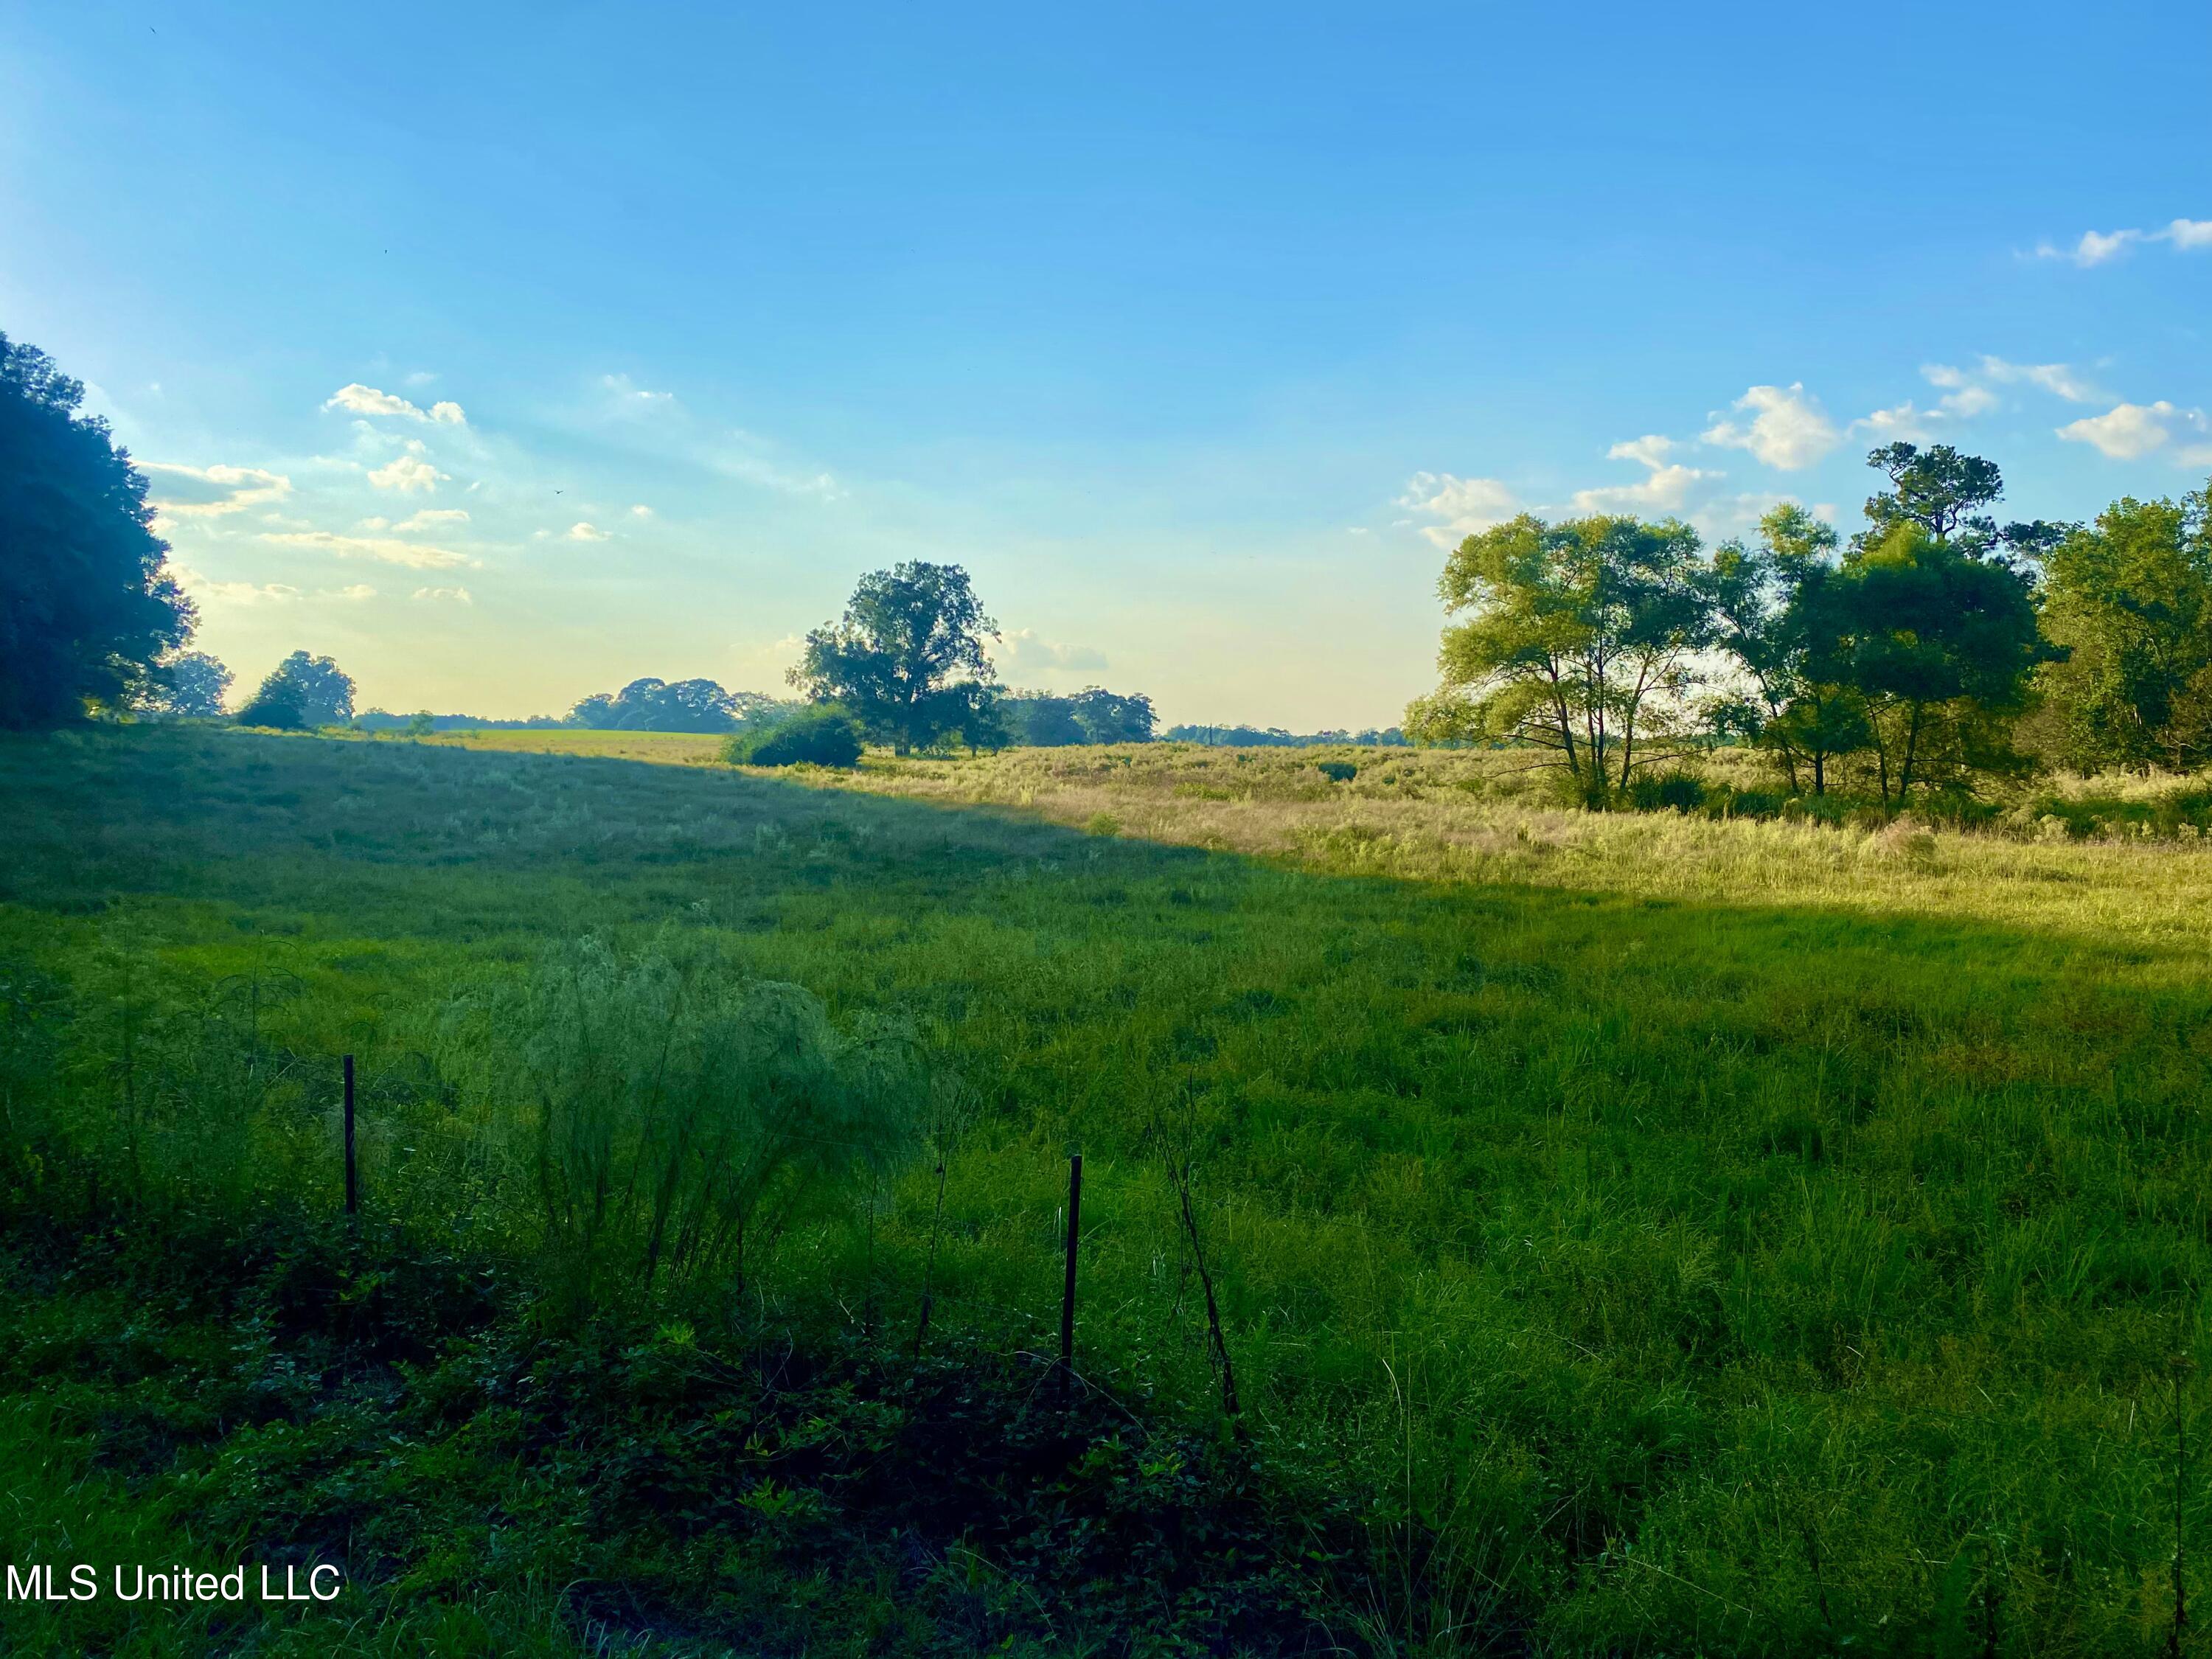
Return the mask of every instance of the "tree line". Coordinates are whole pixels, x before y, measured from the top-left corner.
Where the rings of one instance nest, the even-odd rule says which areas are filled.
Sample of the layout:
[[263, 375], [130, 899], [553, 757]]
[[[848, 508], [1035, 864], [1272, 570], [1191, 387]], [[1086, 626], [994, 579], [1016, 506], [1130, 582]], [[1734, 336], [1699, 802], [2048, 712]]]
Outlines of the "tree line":
[[1865, 502], [1867, 527], [1844, 542], [1834, 527], [1794, 503], [1775, 507], [1752, 534], [1706, 550], [1696, 530], [1679, 520], [1597, 515], [1552, 523], [1528, 514], [1466, 538], [1447, 560], [1439, 590], [1454, 623], [1442, 637], [1439, 690], [1408, 707], [1405, 731], [1417, 741], [1510, 744], [1557, 769], [1576, 799], [1598, 808], [1630, 798], [1638, 775], [1702, 745], [1736, 741], [1765, 751], [1794, 795], [1859, 795], [1893, 811], [1911, 799], [1972, 793], [1981, 781], [2047, 768], [2190, 768], [2212, 761], [2212, 514], [2203, 489], [2178, 501], [2118, 500], [2089, 525], [1999, 521], [1990, 511], [2004, 489], [1996, 465], [1951, 447], [1892, 443], [1868, 457], [1887, 483]]
[[[1680, 520], [1598, 515], [1553, 522], [1526, 514], [1464, 539], [1439, 580], [1448, 614], [1438, 690], [1408, 707], [1402, 731], [1298, 736], [1274, 729], [1176, 726], [1172, 738], [1283, 744], [1322, 739], [1496, 744], [1525, 750], [1593, 807], [1633, 797], [1638, 778], [1703, 746], [1734, 742], [1764, 750], [1792, 794], [1869, 799], [1886, 810], [2041, 768], [2187, 769], [2212, 763], [2212, 488], [2175, 499], [2119, 499], [2088, 524], [1998, 521], [2003, 481], [1995, 464], [1947, 447], [1894, 443], [1869, 454], [1885, 484], [1865, 501], [1866, 527], [1849, 538], [1798, 505], [1777, 506], [1751, 534], [1711, 548]], [[0, 337], [0, 726], [46, 726], [106, 712], [222, 716], [231, 671], [189, 644], [198, 617], [168, 568], [142, 472], [46, 354]], [[713, 680], [642, 678], [575, 704], [564, 723], [587, 727], [729, 733], [752, 750], [803, 713], [898, 752], [1152, 740], [1158, 726], [1149, 698], [1092, 686], [1066, 695], [1001, 685], [988, 652], [999, 633], [959, 565], [913, 562], [863, 576], [841, 616], [809, 633], [787, 698], [726, 690]], [[329, 657], [298, 651], [266, 676], [234, 718], [254, 726], [311, 727], [352, 721], [356, 686]], [[372, 713], [371, 721], [428, 732], [458, 718]]]

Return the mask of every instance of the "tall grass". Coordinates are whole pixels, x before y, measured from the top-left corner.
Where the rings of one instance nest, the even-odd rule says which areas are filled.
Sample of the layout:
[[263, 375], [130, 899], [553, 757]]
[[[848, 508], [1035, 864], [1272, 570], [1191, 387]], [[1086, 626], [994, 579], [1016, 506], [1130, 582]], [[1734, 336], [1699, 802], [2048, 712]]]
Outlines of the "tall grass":
[[[299, 981], [259, 1040], [289, 1068], [253, 1109], [279, 1156], [235, 1179], [331, 1201], [328, 1054], [356, 1048], [392, 1091], [369, 1117], [368, 1190], [428, 1236], [500, 1223], [525, 1247], [599, 1192], [597, 1295], [669, 1289], [671, 1231], [708, 1240], [743, 1191], [678, 1146], [775, 1145], [751, 1095], [708, 1080], [780, 1031], [808, 1111], [925, 1129], [933, 1099], [866, 1070], [866, 1018], [893, 1019], [927, 1073], [960, 1072], [976, 1111], [947, 1154], [780, 1175], [767, 1210], [816, 1173], [752, 1298], [797, 1329], [860, 1331], [872, 1304], [907, 1347], [932, 1297], [927, 1352], [1039, 1347], [1054, 1316], [1066, 1144], [1086, 1155], [1079, 1370], [1121, 1400], [1220, 1424], [1218, 1354], [1189, 1243], [1199, 1240], [1246, 1431], [1268, 1466], [1344, 1498], [1368, 1520], [1374, 1642], [1439, 1651], [1979, 1652], [2165, 1650], [2177, 1585], [2199, 1605], [2211, 1518], [2198, 1476], [2202, 1391], [2176, 1392], [2170, 1359], [2200, 1347], [2212, 1241], [2210, 857], [2186, 841], [1568, 812], [1466, 774], [1469, 757], [1361, 757], [1353, 780], [1209, 752], [1066, 751], [870, 769], [836, 789], [599, 757], [158, 732], [120, 741], [0, 745], [0, 945], [21, 1015], [0, 1081], [12, 1115], [49, 1060], [76, 1080], [70, 1123], [117, 1126], [125, 983], [172, 985], [181, 1012], [257, 975]], [[761, 981], [805, 987], [822, 1019], [755, 1006]], [[734, 1274], [727, 1249], [689, 1256], [694, 1285]], [[238, 1079], [249, 1022], [221, 1016]], [[605, 937], [544, 967], [548, 940]], [[629, 1103], [596, 1127], [585, 1097]], [[1178, 1115], [1172, 1169], [1155, 1129]]]

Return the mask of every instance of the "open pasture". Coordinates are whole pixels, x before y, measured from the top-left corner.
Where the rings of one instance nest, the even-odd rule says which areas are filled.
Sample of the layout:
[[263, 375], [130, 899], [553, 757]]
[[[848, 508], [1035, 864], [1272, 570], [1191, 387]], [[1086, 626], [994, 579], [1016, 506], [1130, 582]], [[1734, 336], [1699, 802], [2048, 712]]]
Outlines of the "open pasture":
[[[128, 1011], [278, 984], [269, 1027], [304, 1068], [349, 1050], [375, 1074], [438, 1071], [364, 1128], [370, 1202], [409, 1234], [528, 1253], [529, 1188], [498, 1151], [530, 1105], [441, 1045], [441, 1020], [468, 988], [517, 977], [555, 943], [600, 933], [625, 949], [709, 947], [749, 973], [805, 986], [839, 1019], [895, 1018], [960, 1088], [973, 1115], [939, 1192], [927, 1158], [795, 1221], [732, 1315], [819, 1341], [909, 1342], [926, 1271], [941, 1297], [932, 1340], [1003, 1354], [1053, 1341], [1066, 1152], [1086, 1157], [1079, 1370], [1133, 1410], [1216, 1431], [1222, 1399], [1160, 1144], [1182, 1148], [1251, 1445], [1294, 1488], [1335, 1493], [1359, 1519], [1376, 1591], [1340, 1618], [1345, 1640], [1437, 1651], [1944, 1651], [2163, 1652], [2179, 1525], [2193, 1594], [2212, 1541], [2197, 1456], [2208, 1223], [2212, 857], [2190, 848], [1564, 812], [1496, 785], [1474, 755], [1367, 752], [1341, 784], [1295, 756], [1095, 749], [870, 766], [854, 778], [769, 778], [712, 765], [712, 739], [507, 732], [413, 744], [175, 730], [88, 733], [0, 744], [0, 960], [74, 1009], [64, 1039], [78, 1110], [108, 1086]], [[108, 1455], [112, 1421], [79, 1412], [36, 1358], [67, 1296], [50, 1287], [10, 1298], [24, 1358], [6, 1373], [17, 1534], [52, 1524], [52, 1493], [106, 1480], [120, 1515], [221, 1483], [225, 1430], [124, 1479]], [[240, 1214], [325, 1169], [327, 1116], [296, 1124], [222, 1177]]]

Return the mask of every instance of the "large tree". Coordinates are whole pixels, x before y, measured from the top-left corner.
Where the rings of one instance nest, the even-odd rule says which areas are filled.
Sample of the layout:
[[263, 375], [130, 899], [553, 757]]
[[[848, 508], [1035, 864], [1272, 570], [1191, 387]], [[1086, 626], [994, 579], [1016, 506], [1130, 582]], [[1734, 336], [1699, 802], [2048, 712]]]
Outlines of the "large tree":
[[2212, 486], [2180, 501], [2123, 499], [2063, 539], [2049, 556], [2043, 594], [2045, 634], [2069, 654], [2039, 676], [2048, 696], [2037, 718], [2039, 745], [2057, 760], [2087, 772], [2104, 765], [2189, 768], [2212, 759]]
[[105, 420], [79, 415], [82, 384], [61, 374], [45, 353], [0, 336], [0, 726], [42, 726], [81, 718], [90, 709], [123, 708], [143, 697], [155, 659], [189, 637], [195, 613], [165, 566], [168, 545], [153, 532], [145, 477], [114, 443]]
[[1406, 732], [1419, 740], [1510, 741], [1548, 750], [1585, 804], [1601, 807], [1628, 783], [1635, 768], [1661, 756], [1693, 675], [1692, 655], [1709, 637], [1709, 606], [1697, 533], [1685, 523], [1601, 515], [1554, 524], [1525, 514], [1463, 540], [1448, 561], [1438, 586], [1448, 612], [1470, 614], [1444, 633], [1438, 659], [1443, 683], [1438, 692], [1408, 707]]
[[1837, 569], [1805, 584], [1793, 603], [1791, 622], [1805, 639], [1808, 680], [1856, 693], [1866, 720], [1880, 794], [1885, 806], [1902, 805], [1915, 787], [1959, 783], [1973, 772], [2002, 769], [2018, 763], [2008, 743], [2010, 719], [2025, 707], [2033, 670], [2057, 655], [2039, 630], [2030, 575], [2005, 562], [1977, 556], [1910, 519], [1896, 521], [1879, 542], [1861, 538]]
[[355, 684], [329, 656], [312, 656], [303, 649], [293, 652], [264, 678], [252, 697], [236, 716], [240, 724], [287, 729], [311, 728], [349, 723], [353, 718]]
[[787, 678], [815, 702], [839, 703], [858, 719], [872, 738], [890, 743], [900, 756], [956, 738], [978, 747], [998, 734], [997, 684], [984, 641], [999, 637], [997, 623], [982, 611], [965, 571], [957, 566], [912, 562], [862, 577], [841, 619], [809, 633], [802, 659]]
[[1901, 441], [1869, 452], [1867, 464], [1887, 476], [1892, 488], [1871, 496], [1863, 506], [1869, 527], [1853, 541], [1861, 549], [1881, 545], [1899, 525], [1917, 525], [1936, 543], [1954, 548], [1969, 557], [2017, 563], [2041, 559], [2057, 544], [2072, 526], [2037, 520], [2002, 525], [1984, 509], [2002, 498], [2004, 483], [1996, 464], [1941, 444], [1924, 449]]
[[216, 657], [204, 652], [187, 651], [167, 655], [155, 667], [153, 686], [144, 704], [149, 712], [179, 718], [218, 719], [223, 716], [225, 699], [234, 678], [230, 669]]

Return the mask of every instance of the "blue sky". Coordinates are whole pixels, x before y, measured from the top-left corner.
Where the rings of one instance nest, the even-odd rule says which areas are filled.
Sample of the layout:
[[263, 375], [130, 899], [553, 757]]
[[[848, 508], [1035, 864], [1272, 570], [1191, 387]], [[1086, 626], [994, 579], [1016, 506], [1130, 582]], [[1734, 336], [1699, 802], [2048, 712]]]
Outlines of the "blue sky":
[[371, 704], [505, 714], [550, 712], [643, 673], [776, 690], [799, 634], [834, 614], [860, 572], [909, 556], [961, 562], [1007, 633], [999, 661], [1013, 684], [1149, 691], [1169, 720], [1384, 725], [1431, 681], [1443, 547], [1515, 507], [1680, 512], [1717, 537], [1785, 495], [1856, 521], [1867, 448], [1893, 435], [1953, 441], [2001, 463], [2014, 513], [2081, 519], [2115, 495], [2177, 494], [2212, 473], [2212, 154], [2203, 118], [2212, 35], [2202, 4], [1928, 7], [907, 7], [260, 6], [19, 0], [0, 13], [0, 330], [53, 352], [154, 474], [167, 532], [204, 609], [201, 642], [252, 679], [295, 645], [336, 654]]

